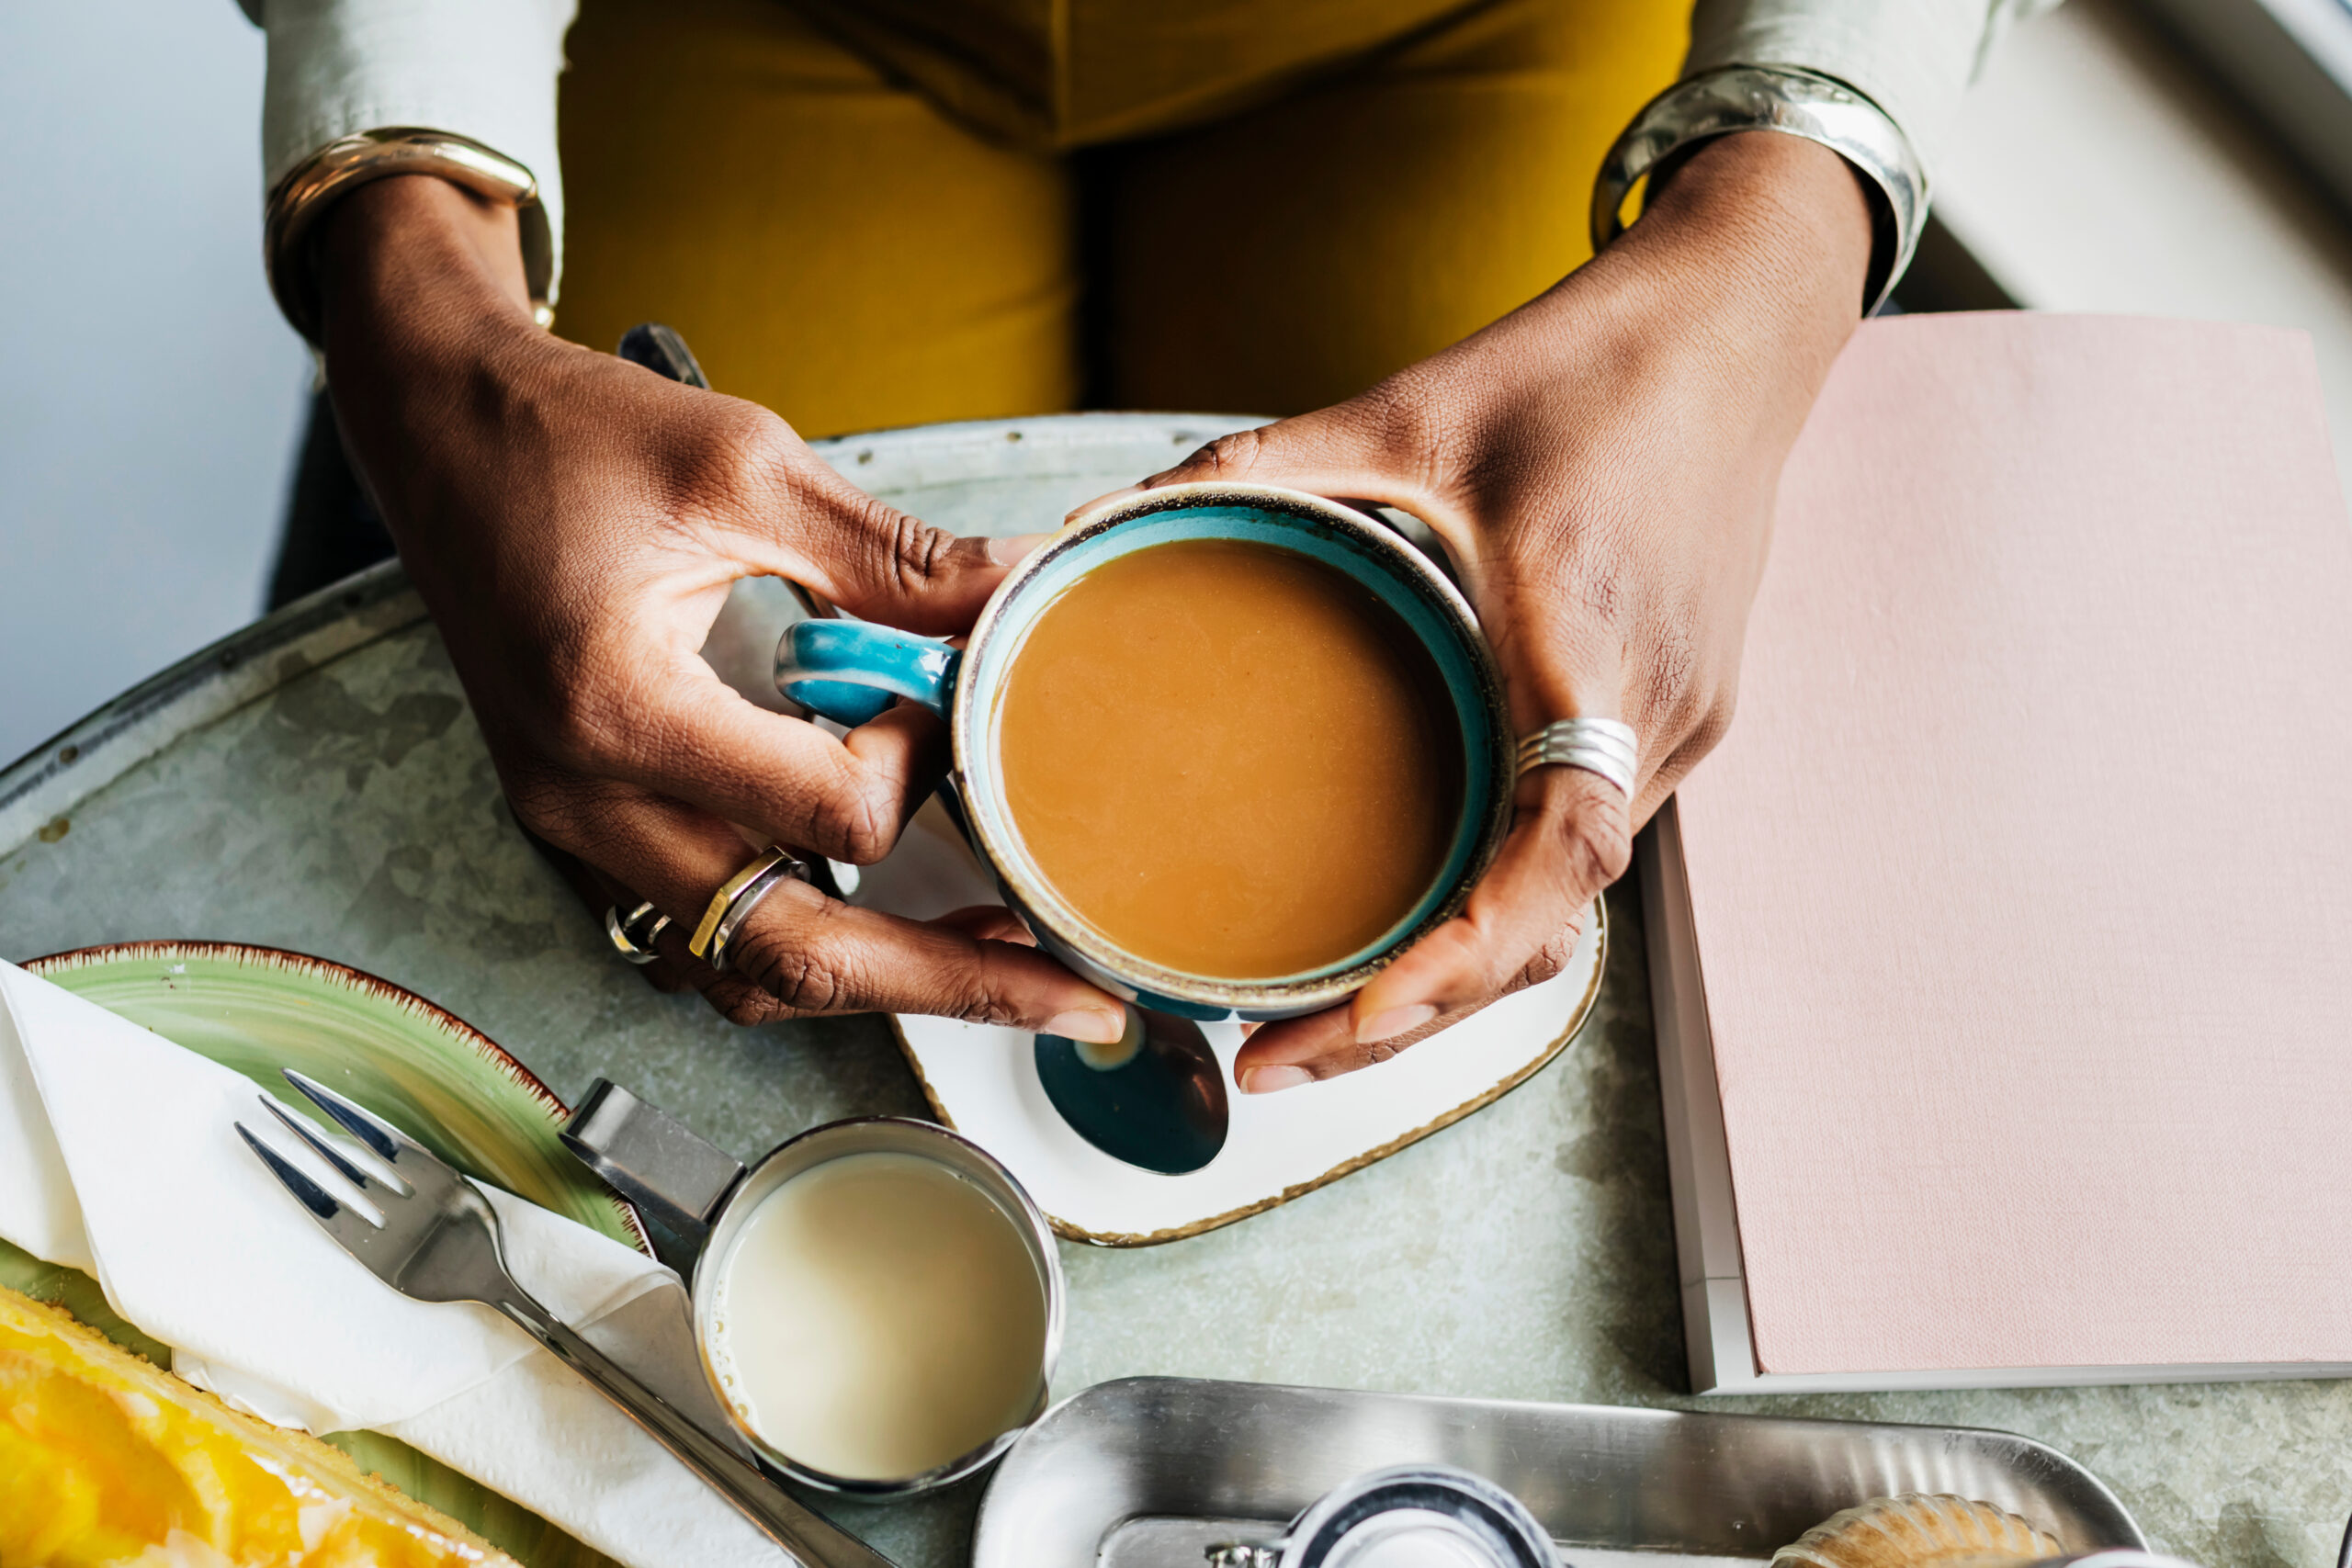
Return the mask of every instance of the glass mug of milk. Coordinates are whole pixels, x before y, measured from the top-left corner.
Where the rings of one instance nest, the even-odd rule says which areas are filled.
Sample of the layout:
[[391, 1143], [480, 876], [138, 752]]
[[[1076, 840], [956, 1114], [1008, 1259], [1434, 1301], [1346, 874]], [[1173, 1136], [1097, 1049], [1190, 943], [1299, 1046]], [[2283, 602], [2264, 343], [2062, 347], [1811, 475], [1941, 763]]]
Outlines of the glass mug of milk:
[[968, 1476], [997, 1459], [1043, 1410], [1063, 1326], [1065, 1286], [1049, 1224], [1012, 1174], [978, 1146], [937, 1124], [899, 1118], [862, 1118], [828, 1123], [789, 1140], [748, 1168], [625, 1089], [599, 1078], [561, 1133], [568, 1147], [683, 1245], [661, 1249], [689, 1280], [692, 1318], [703, 1368], [722, 1408], [769, 1468], [820, 1489], [878, 1498], [913, 1495]]

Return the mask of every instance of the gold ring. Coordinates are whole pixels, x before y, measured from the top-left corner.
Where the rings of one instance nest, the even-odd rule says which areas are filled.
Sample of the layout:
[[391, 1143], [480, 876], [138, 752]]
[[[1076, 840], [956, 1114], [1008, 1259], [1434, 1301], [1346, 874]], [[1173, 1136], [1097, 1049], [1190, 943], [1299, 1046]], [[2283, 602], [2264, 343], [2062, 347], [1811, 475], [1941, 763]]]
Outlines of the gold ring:
[[772, 846], [746, 864], [718, 888], [713, 896], [689, 943], [690, 952], [723, 973], [727, 967], [728, 949], [737, 930], [757, 903], [781, 880], [809, 880], [809, 867], [781, 847]]

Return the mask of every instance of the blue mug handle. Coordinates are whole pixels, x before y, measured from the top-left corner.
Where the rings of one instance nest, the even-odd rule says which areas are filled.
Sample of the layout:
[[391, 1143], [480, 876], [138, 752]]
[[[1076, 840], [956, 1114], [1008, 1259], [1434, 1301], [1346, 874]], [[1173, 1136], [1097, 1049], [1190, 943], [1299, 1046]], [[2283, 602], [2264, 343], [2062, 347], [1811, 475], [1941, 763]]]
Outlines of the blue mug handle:
[[778, 644], [774, 678], [782, 694], [823, 717], [854, 728], [878, 716], [899, 695], [913, 699], [944, 719], [963, 655], [945, 642], [872, 623], [837, 619], [811, 619], [794, 623]]

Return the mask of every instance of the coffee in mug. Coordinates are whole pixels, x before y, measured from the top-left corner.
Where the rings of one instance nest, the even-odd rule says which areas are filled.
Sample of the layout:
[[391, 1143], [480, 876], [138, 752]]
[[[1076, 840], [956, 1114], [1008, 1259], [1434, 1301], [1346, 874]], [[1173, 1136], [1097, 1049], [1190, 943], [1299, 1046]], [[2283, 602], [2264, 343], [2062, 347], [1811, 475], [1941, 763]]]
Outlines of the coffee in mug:
[[784, 695], [844, 725], [871, 720], [895, 694], [920, 702], [949, 722], [954, 766], [940, 789], [965, 836], [1041, 947], [1089, 981], [1144, 1009], [1198, 1020], [1295, 1018], [1341, 1002], [1396, 954], [1459, 912], [1510, 829], [1513, 736], [1499, 674], [1469, 604], [1436, 564], [1378, 521], [1334, 502], [1273, 486], [1174, 485], [1117, 499], [1074, 519], [1006, 576], [961, 645], [876, 625], [823, 618], [795, 623], [779, 644], [775, 676]]
[[1198, 537], [1160, 544], [1110, 559], [1066, 587], [1032, 622], [1005, 675], [995, 729], [1007, 812], [1039, 874], [1080, 917], [1117, 947], [1166, 968], [1238, 981], [1286, 976], [1338, 964], [1377, 942], [1422, 901], [1443, 870], [1463, 811], [1463, 735], [1434, 659], [1396, 612], [1358, 580], [1301, 551], [1254, 540]]

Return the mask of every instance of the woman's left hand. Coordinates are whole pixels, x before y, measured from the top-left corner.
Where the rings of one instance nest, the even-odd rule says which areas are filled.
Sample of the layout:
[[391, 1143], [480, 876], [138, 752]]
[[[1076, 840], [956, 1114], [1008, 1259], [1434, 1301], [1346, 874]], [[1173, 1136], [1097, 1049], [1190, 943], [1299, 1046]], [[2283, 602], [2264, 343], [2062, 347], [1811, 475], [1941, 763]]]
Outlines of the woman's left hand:
[[1709, 142], [1687, 162], [1622, 240], [1544, 295], [1476, 335], [1340, 405], [1216, 441], [1146, 485], [1244, 479], [1395, 506], [1425, 520], [1448, 546], [1498, 655], [1519, 735], [1572, 716], [1622, 718], [1639, 737], [1638, 781], [1633, 800], [1592, 773], [1554, 764], [1519, 780], [1513, 830], [1463, 913], [1406, 952], [1342, 1008], [1261, 1028], [1239, 1055], [1235, 1073], [1245, 1092], [1285, 1089], [1383, 1060], [1498, 997], [1558, 972], [1600, 893], [1628, 867], [1632, 835], [1724, 732], [1732, 714], [1747, 615], [1765, 562], [1779, 471], [1831, 363], [1859, 320], [1871, 228], [1858, 178], [1837, 154], [1792, 136], [1750, 132]]

